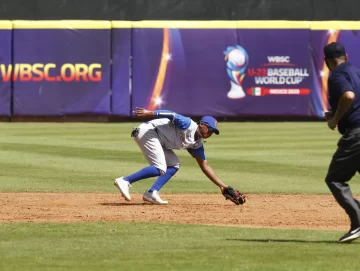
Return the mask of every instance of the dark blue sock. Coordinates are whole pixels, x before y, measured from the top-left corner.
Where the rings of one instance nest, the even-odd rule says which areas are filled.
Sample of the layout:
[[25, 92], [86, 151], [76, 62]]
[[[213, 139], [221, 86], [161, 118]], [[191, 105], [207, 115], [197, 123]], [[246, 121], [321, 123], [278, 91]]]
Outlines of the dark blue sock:
[[155, 190], [159, 191], [167, 182], [178, 170], [178, 168], [172, 167], [168, 167], [166, 173], [163, 175], [158, 177], [157, 179], [149, 191], [150, 192], [154, 191]]
[[133, 183], [140, 180], [152, 177], [160, 176], [161, 172], [159, 169], [153, 166], [148, 166], [135, 173], [124, 178], [124, 180], [128, 181], [129, 183]]

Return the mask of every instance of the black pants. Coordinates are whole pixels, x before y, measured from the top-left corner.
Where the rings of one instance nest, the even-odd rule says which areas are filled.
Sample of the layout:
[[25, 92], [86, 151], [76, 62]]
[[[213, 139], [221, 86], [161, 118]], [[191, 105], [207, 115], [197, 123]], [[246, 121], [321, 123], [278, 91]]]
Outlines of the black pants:
[[333, 157], [329, 167], [327, 175], [325, 180], [330, 190], [341, 207], [344, 208], [345, 212], [349, 215], [351, 223], [351, 230], [360, 227], [360, 202], [353, 197], [350, 187], [347, 183], [357, 172], [360, 172], [360, 127], [349, 131], [342, 136], [338, 143], [338, 148]]

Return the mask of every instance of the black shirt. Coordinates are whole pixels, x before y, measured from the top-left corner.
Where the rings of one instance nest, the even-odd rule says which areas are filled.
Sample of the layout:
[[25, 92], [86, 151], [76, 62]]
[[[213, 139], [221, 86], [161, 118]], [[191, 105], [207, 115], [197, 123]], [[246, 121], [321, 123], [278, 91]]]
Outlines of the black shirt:
[[354, 128], [360, 127], [360, 69], [354, 66], [349, 62], [344, 62], [338, 66], [335, 70], [333, 70], [328, 80], [328, 84], [329, 102], [331, 110], [335, 115], [341, 96], [346, 92], [351, 91], [355, 93], [355, 98], [350, 108], [343, 116], [340, 120], [338, 124], [338, 129], [341, 134], [343, 134], [348, 130]]

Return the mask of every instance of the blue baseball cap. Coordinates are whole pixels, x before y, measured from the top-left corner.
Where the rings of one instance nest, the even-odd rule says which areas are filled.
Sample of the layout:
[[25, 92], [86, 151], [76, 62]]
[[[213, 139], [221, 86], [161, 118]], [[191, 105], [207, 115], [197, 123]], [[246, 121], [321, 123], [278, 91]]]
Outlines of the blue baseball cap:
[[206, 124], [213, 129], [215, 134], [218, 135], [219, 135], [219, 130], [217, 128], [217, 121], [214, 117], [210, 116], [204, 116], [200, 121], [200, 123], [204, 123]]

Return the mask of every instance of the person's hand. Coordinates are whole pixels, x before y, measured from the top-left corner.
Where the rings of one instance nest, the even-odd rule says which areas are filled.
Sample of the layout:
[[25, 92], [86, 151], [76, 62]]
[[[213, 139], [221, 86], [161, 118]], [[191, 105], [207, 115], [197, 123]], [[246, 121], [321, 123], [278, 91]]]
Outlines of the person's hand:
[[338, 126], [336, 121], [332, 118], [328, 120], [328, 127], [332, 130], [333, 130], [337, 129], [337, 125]]
[[134, 116], [141, 117], [148, 117], [153, 116], [154, 112], [153, 114], [153, 111], [150, 111], [143, 108], [136, 107], [136, 109], [134, 112], [133, 110]]
[[229, 186], [223, 190], [222, 193], [226, 200], [231, 200], [233, 203], [237, 205], [241, 205], [245, 203], [247, 198], [247, 195], [244, 194], [230, 186]]
[[224, 194], [224, 191], [229, 187], [227, 186], [219, 186], [222, 194], [223, 192]]
[[333, 113], [330, 111], [328, 111], [324, 113], [325, 120], [329, 121], [329, 120], [333, 118]]

